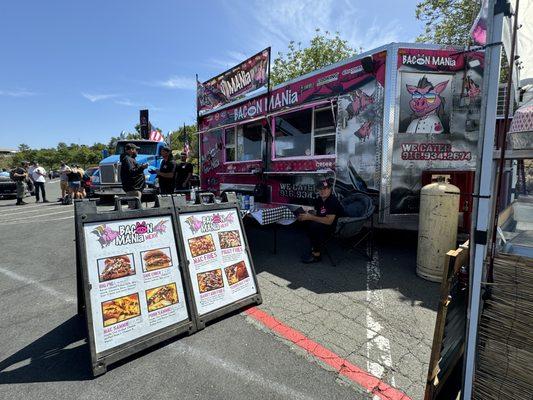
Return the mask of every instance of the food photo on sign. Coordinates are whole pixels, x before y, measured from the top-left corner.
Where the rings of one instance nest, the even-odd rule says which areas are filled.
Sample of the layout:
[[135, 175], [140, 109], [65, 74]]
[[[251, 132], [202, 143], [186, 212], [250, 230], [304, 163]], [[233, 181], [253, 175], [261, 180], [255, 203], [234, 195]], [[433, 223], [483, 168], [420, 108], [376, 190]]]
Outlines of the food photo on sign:
[[134, 275], [136, 271], [134, 266], [133, 259], [133, 254], [125, 254], [123, 255], [113, 256], [98, 260], [98, 266], [99, 278], [100, 282], [103, 282], [128, 276]]
[[143, 264], [143, 271], [147, 272], [170, 267], [172, 266], [172, 262], [171, 251], [169, 247], [166, 248], [156, 249], [146, 251], [141, 253]]
[[126, 296], [103, 302], [102, 305], [103, 326], [105, 327], [133, 318], [141, 316], [141, 312], [138, 293], [134, 293]]
[[176, 285], [175, 283], [168, 284], [158, 287], [151, 289], [145, 291], [148, 310], [150, 312], [178, 303], [179, 300]]

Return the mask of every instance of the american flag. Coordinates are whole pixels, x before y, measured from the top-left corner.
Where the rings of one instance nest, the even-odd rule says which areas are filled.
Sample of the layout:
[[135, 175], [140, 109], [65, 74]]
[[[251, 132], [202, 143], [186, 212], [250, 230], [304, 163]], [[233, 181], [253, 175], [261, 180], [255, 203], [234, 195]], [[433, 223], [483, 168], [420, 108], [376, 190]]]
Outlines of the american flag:
[[190, 152], [190, 148], [188, 140], [184, 143], [184, 150], [183, 148], [184, 154], [185, 152], [187, 156], [188, 156]]
[[149, 140], [154, 141], [161, 142], [159, 141], [164, 141], [164, 137], [161, 132], [158, 132], [160, 131], [153, 129], [155, 130], [151, 130], [149, 137]]

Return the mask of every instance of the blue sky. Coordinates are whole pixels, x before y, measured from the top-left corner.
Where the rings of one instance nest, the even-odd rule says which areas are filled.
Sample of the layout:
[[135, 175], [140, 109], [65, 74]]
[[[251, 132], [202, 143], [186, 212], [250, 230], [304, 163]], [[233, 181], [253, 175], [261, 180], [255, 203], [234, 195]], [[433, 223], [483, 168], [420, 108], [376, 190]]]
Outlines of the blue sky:
[[285, 50], [290, 39], [306, 44], [313, 35], [315, 28], [339, 32], [354, 47], [368, 50], [391, 41], [412, 41], [422, 30], [422, 25], [414, 17], [416, 1], [398, 0], [361, 1], [357, 0], [283, 0], [271, 1], [239, 0], [229, 1], [130, 0], [84, 1], [61, 0], [1, 1], [0, 48], [2, 53], [0, 66], [0, 147], [16, 147], [23, 142], [34, 148], [55, 146], [59, 142], [87, 144], [106, 142], [123, 130], [132, 131], [139, 118], [138, 109], [149, 108], [151, 121], [165, 132], [195, 121], [195, 73], [203, 82], [268, 46], [272, 46], [273, 55]]

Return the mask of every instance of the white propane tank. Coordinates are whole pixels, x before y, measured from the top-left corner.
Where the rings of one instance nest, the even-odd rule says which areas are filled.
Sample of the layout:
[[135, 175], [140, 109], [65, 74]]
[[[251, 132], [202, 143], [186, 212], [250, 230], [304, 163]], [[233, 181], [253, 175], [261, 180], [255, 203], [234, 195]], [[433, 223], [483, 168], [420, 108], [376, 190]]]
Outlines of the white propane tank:
[[460, 188], [442, 181], [429, 184], [423, 187], [420, 194], [420, 203], [417, 260], [417, 274], [421, 277], [430, 281], [441, 282], [443, 273], [446, 253], [456, 247], [458, 224], [459, 200]]

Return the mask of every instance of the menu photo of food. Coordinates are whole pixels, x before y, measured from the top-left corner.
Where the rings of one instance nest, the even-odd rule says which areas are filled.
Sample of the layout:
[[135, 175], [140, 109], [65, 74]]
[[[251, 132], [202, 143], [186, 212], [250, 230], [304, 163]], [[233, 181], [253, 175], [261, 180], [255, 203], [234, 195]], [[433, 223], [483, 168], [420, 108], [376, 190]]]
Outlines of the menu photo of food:
[[216, 251], [215, 245], [211, 233], [206, 235], [201, 236], [194, 238], [188, 239], [188, 242], [192, 257], [197, 257], [209, 253]]
[[178, 295], [177, 290], [176, 283], [171, 283], [169, 284], [146, 290], [146, 298], [148, 311], [151, 312], [178, 303]]
[[222, 249], [232, 248], [236, 247], [241, 246], [241, 240], [240, 236], [239, 231], [235, 230], [231, 230], [233, 231], [226, 231], [218, 232], [219, 242], [220, 240], [220, 245]]
[[229, 266], [224, 269], [229, 285], [233, 285], [249, 277], [249, 274], [244, 261], [239, 262]]
[[142, 263], [143, 271], [146, 272], [167, 268], [172, 266], [171, 250], [167, 246], [167, 248], [152, 249], [147, 251], [141, 252]]
[[224, 286], [222, 274], [222, 269], [216, 269], [210, 271], [199, 273], [198, 272], [197, 277], [199, 288], [199, 292], [202, 293], [208, 292], [217, 289], [221, 288]]
[[103, 282], [128, 276], [135, 275], [135, 269], [133, 259], [133, 254], [122, 254], [124, 255], [113, 256], [97, 260], [97, 264], [99, 277], [99, 281]]
[[103, 326], [106, 327], [141, 315], [138, 293], [128, 295], [101, 303], [102, 307]]

